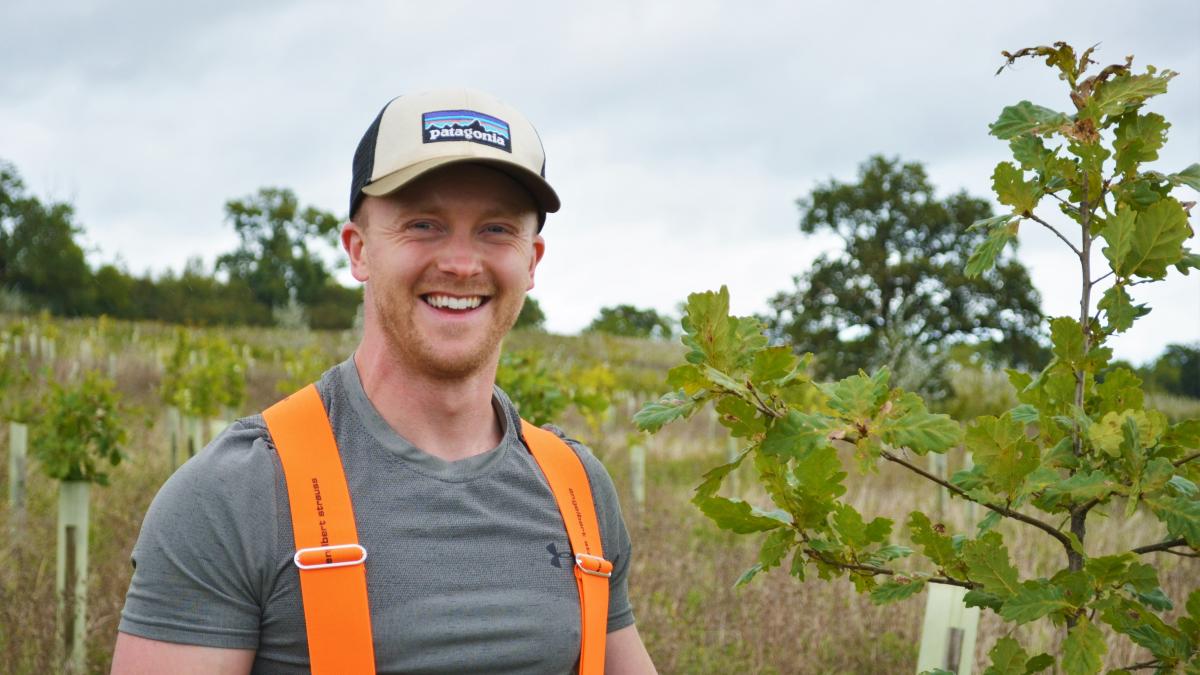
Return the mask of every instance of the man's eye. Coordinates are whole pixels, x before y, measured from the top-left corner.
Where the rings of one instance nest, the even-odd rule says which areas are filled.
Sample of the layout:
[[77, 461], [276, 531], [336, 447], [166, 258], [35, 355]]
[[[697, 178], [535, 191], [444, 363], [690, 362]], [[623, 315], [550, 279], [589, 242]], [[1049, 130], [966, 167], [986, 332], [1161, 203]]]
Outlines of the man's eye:
[[485, 231], [492, 233], [504, 234], [508, 233], [512, 230], [509, 226], [502, 224], [493, 224], [486, 226]]
[[426, 231], [435, 229], [435, 225], [431, 222], [427, 221], [417, 221], [410, 224], [408, 228], [412, 229]]

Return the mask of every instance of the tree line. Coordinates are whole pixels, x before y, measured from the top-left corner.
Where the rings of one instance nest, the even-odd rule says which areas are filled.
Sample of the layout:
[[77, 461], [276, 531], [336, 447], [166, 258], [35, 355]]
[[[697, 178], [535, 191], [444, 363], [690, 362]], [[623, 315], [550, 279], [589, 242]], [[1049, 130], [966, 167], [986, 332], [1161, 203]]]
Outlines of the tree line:
[[5, 311], [47, 310], [53, 314], [70, 317], [103, 315], [127, 320], [152, 320], [191, 325], [274, 325], [290, 309], [300, 308], [309, 327], [343, 329], [351, 326], [362, 297], [361, 288], [347, 288], [335, 282], [332, 269], [314, 249], [314, 242], [325, 239], [332, 243], [340, 222], [335, 216], [310, 206], [303, 209], [291, 189], [265, 188], [245, 198], [229, 200], [225, 205], [225, 217], [239, 235], [239, 248], [219, 257], [210, 269], [195, 257], [179, 272], [135, 274], [112, 262], [92, 268], [77, 238], [83, 232], [70, 203], [39, 199], [28, 192], [15, 166], [0, 160], [0, 299]]
[[[757, 317], [777, 344], [790, 344], [797, 353], [813, 352], [812, 373], [821, 380], [835, 380], [887, 366], [897, 384], [935, 400], [948, 396], [948, 370], [957, 367], [1013, 368], [1030, 372], [1041, 370], [1051, 357], [1039, 296], [1025, 267], [1013, 255], [1016, 245], [998, 253], [994, 267], [975, 277], [966, 274], [974, 251], [989, 235], [971, 224], [994, 216], [989, 201], [961, 192], [940, 199], [922, 164], [874, 155], [860, 165], [856, 182], [827, 181], [796, 201], [802, 234], [835, 234], [842, 244], [836, 252], [819, 255], [807, 270], [793, 277], [793, 287], [779, 292], [769, 300], [770, 312]], [[1125, 367], [1136, 372], [1148, 389], [1200, 399], [1200, 344], [1171, 344], [1155, 361], [1138, 368], [1126, 362], [1114, 362], [1110, 368]], [[585, 331], [649, 338], [670, 338], [675, 321], [649, 309], [621, 305], [603, 308]]]
[[[970, 224], [993, 215], [988, 201], [960, 192], [940, 199], [921, 164], [875, 155], [861, 164], [856, 182], [827, 181], [797, 201], [802, 234], [833, 233], [841, 242], [840, 250], [822, 255], [786, 289], [769, 299], [770, 312], [759, 317], [773, 340], [816, 355], [812, 365], [816, 377], [834, 379], [887, 365], [900, 385], [936, 399], [947, 393], [947, 369], [959, 364], [1039, 370], [1050, 357], [1039, 297], [1025, 268], [1008, 250], [998, 255], [996, 267], [972, 279], [963, 274], [972, 251], [988, 234], [970, 229]], [[290, 189], [270, 188], [225, 203], [225, 219], [239, 236], [239, 247], [218, 257], [211, 268], [192, 258], [181, 271], [136, 275], [110, 262], [92, 269], [76, 237], [82, 232], [70, 203], [40, 200], [27, 191], [15, 167], [0, 160], [0, 310], [46, 310], [62, 316], [97, 316], [195, 325], [295, 323], [297, 310], [306, 324], [317, 329], [349, 329], [362, 300], [362, 290], [339, 285], [319, 249], [336, 246], [341, 220], [331, 213], [301, 203]], [[1137, 370], [1148, 388], [1200, 398], [1200, 343], [1170, 346], [1157, 360]], [[653, 309], [621, 304], [602, 308], [584, 331], [653, 339], [672, 339], [677, 320]], [[535, 298], [527, 298], [517, 327], [541, 329], [547, 317]]]

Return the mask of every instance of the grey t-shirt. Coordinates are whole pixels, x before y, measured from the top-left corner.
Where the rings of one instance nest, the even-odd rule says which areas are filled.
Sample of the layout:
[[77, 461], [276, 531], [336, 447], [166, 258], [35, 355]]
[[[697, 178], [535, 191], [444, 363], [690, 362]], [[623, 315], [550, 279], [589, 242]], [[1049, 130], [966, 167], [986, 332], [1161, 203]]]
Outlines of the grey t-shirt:
[[[378, 672], [429, 673], [465, 672], [564, 673], [575, 668], [580, 645], [580, 613], [569, 540], [548, 484], [518, 435], [519, 419], [509, 399], [497, 388], [492, 402], [505, 431], [499, 447], [457, 462], [445, 462], [414, 447], [391, 429], [366, 397], [352, 358], [324, 373], [318, 385], [332, 425], [350, 489], [360, 543], [367, 549], [366, 576]], [[308, 672], [308, 654], [288, 498], [282, 469], [261, 415], [241, 419], [170, 477], [151, 504], [132, 554], [135, 569], [118, 630], [150, 639], [197, 645], [256, 650], [255, 673]], [[569, 442], [584, 463], [595, 499], [605, 557], [614, 562], [607, 631], [611, 632], [634, 623], [626, 583], [631, 547], [611, 479], [600, 462], [584, 446]]]

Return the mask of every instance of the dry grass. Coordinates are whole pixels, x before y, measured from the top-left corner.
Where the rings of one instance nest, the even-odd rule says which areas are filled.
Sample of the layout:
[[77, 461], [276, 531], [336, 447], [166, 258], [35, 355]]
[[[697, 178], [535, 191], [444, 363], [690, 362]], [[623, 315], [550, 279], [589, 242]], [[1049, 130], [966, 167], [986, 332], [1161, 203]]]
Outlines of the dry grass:
[[[797, 581], [779, 569], [741, 589], [730, 588], [741, 572], [756, 561], [758, 538], [721, 532], [688, 502], [689, 490], [706, 468], [724, 462], [721, 441], [713, 442], [711, 423], [701, 417], [651, 442], [647, 492], [649, 504], [642, 515], [626, 508], [636, 548], [632, 581], [640, 629], [663, 672], [713, 672], [848, 673], [913, 672], [925, 603], [924, 593], [899, 604], [877, 607], [845, 582]], [[921, 478], [890, 465], [865, 478], [848, 462], [847, 499], [867, 517], [882, 516], [895, 520], [894, 537], [907, 544], [902, 525], [911, 510], [921, 510], [954, 531], [967, 531], [968, 511], [964, 503], [948, 499], [939, 515], [937, 489]], [[1144, 511], [1127, 520], [1118, 517], [1123, 504], [1112, 509], [1117, 518], [1090, 518], [1087, 548], [1092, 556], [1113, 553], [1163, 538], [1163, 527]], [[1004, 523], [999, 527], [1022, 575], [1048, 575], [1066, 565], [1063, 548], [1041, 532]], [[1200, 561], [1158, 553], [1152, 562], [1159, 567], [1162, 587], [1179, 608], [1200, 577]], [[1061, 633], [1044, 620], [1017, 628], [1013, 634], [1030, 650], [1057, 652]], [[984, 669], [986, 652], [1013, 627], [989, 612], [982, 613], [976, 650], [977, 673]], [[1151, 658], [1123, 637], [1109, 635], [1106, 667], [1115, 668]], [[740, 497], [764, 506], [768, 503], [743, 466]], [[627, 464], [617, 451], [605, 460], [619, 485], [623, 486]], [[958, 468], [962, 457], [950, 456], [950, 472]]]
[[1162, 411], [1171, 422], [1177, 422], [1187, 419], [1200, 418], [1200, 400], [1159, 392], [1151, 392], [1146, 394], [1145, 403], [1148, 408], [1153, 408]]
[[[923, 594], [898, 604], [878, 608], [844, 581], [799, 583], [778, 569], [735, 591], [733, 581], [756, 559], [758, 539], [720, 531], [688, 501], [701, 473], [724, 458], [725, 442], [711, 414], [704, 414], [648, 440], [647, 505], [639, 511], [632, 502], [626, 445], [633, 432], [624, 403], [599, 433], [589, 433], [581, 421], [565, 419], [562, 426], [585, 435], [608, 466], [621, 493], [635, 549], [631, 594], [641, 634], [662, 673], [856, 673], [913, 672], [925, 602]], [[107, 672], [116, 628], [131, 572], [129, 555], [147, 505], [169, 472], [167, 443], [157, 393], [159, 375], [153, 350], [143, 346], [120, 351], [117, 370], [118, 387], [140, 410], [131, 417], [128, 461], [113, 471], [112, 486], [93, 488], [88, 638], [89, 672]], [[33, 470], [30, 474], [25, 527], [0, 543], [0, 651], [7, 658], [0, 671], [20, 674], [60, 671], [54, 660], [54, 544], [55, 484]], [[938, 492], [919, 479], [890, 466], [864, 479], [850, 466], [847, 498], [869, 517], [881, 515], [897, 521], [896, 538], [904, 540], [901, 524], [913, 508], [936, 516]], [[246, 412], [260, 409], [276, 399], [275, 383], [284, 377], [273, 352], [317, 339], [334, 362], [349, 352], [351, 341], [343, 334], [301, 336], [248, 329], [231, 335], [255, 345], [255, 366], [249, 369]], [[585, 354], [655, 371], [676, 362], [678, 347], [655, 344], [642, 353], [637, 343], [595, 337], [564, 339], [535, 335], [514, 340], [516, 346], [558, 350], [565, 358]], [[1091, 519], [1087, 548], [1094, 555], [1155, 541], [1163, 528], [1140, 513], [1132, 519]], [[1059, 546], [1038, 531], [1003, 529], [1022, 573], [1044, 573], [1061, 565], [1064, 555]], [[1200, 562], [1155, 553], [1165, 592], [1178, 603], [1200, 578]], [[1015, 631], [1028, 648], [1055, 650], [1058, 634], [1044, 621]], [[981, 622], [976, 661], [1010, 628], [986, 612]], [[1112, 638], [1106, 664], [1115, 667], [1146, 659], [1124, 638]], [[746, 467], [739, 473], [740, 497], [765, 505]], [[967, 526], [962, 504], [950, 502], [941, 518], [952, 528]], [[0, 429], [0, 484], [7, 485], [7, 428]], [[151, 328], [142, 328], [143, 341], [168, 339], [170, 331]], [[12, 527], [12, 514], [0, 503], [0, 526]], [[70, 369], [60, 362], [55, 377], [68, 377]], [[990, 381], [966, 384], [990, 390]]]

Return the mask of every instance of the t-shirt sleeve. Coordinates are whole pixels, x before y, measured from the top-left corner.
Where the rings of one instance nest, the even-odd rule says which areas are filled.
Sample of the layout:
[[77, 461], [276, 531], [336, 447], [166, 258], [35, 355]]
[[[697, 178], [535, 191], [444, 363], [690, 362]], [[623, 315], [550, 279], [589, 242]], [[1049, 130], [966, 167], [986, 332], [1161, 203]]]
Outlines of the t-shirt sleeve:
[[170, 476], [150, 505], [131, 555], [134, 571], [118, 629], [126, 633], [161, 641], [225, 648], [256, 649], [258, 645], [261, 609], [273, 583], [273, 564], [277, 542], [276, 473], [273, 456], [267, 445], [265, 428], [240, 420]]
[[[584, 446], [570, 438], [566, 439], [581, 457], [589, 478], [601, 528], [601, 539], [606, 559], [613, 563], [613, 571], [610, 581], [609, 607], [607, 633], [635, 624], [635, 620], [628, 592], [628, 577], [632, 553], [632, 546], [628, 531], [622, 515], [615, 485], [603, 464]], [[551, 426], [550, 429], [562, 435], [561, 431]]]

